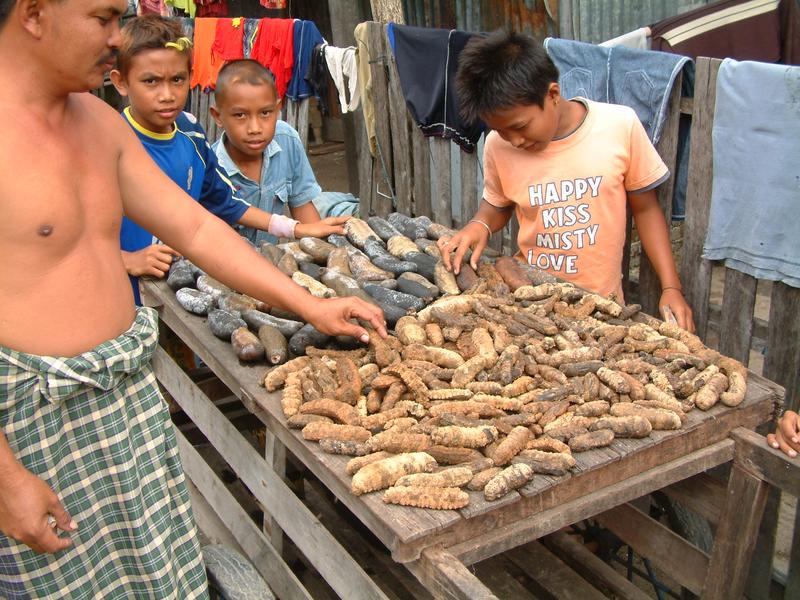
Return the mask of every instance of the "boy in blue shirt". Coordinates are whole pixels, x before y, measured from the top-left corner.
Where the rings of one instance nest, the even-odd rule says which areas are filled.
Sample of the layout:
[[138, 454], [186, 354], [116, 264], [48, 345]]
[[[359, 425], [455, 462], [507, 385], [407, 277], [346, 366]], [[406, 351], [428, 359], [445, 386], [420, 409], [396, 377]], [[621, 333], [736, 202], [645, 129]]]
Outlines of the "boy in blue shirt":
[[[354, 197], [345, 194], [323, 193], [315, 178], [298, 133], [290, 125], [278, 119], [280, 104], [273, 78], [269, 71], [255, 60], [244, 59], [230, 62], [221, 69], [217, 79], [215, 98], [216, 105], [209, 109], [224, 134], [213, 146], [220, 165], [226, 172], [243, 198], [251, 204], [269, 212], [279, 214], [288, 206], [292, 216], [302, 222], [319, 221], [320, 217], [316, 203], [323, 202], [330, 214], [351, 215], [358, 205]], [[267, 232], [247, 228], [242, 233], [257, 245], [267, 241], [274, 242], [275, 238]], [[329, 206], [331, 200], [335, 201], [335, 206]]]
[[[323, 222], [297, 224], [279, 214], [273, 215], [244, 201], [237, 195], [231, 182], [219, 167], [202, 128], [193, 115], [182, 111], [189, 93], [191, 74], [191, 42], [184, 37], [179, 23], [153, 15], [133, 19], [123, 29], [117, 69], [110, 74], [113, 83], [121, 95], [128, 97], [130, 104], [123, 115], [153, 159], [172, 180], [211, 212], [231, 225], [238, 224], [252, 230], [273, 230], [281, 237], [326, 236], [332, 233], [342, 233], [345, 218], [327, 220]], [[140, 302], [138, 291], [138, 276], [164, 277], [177, 253], [167, 246], [157, 243], [152, 234], [124, 217], [121, 229], [121, 246], [124, 264], [132, 282], [136, 303]]]

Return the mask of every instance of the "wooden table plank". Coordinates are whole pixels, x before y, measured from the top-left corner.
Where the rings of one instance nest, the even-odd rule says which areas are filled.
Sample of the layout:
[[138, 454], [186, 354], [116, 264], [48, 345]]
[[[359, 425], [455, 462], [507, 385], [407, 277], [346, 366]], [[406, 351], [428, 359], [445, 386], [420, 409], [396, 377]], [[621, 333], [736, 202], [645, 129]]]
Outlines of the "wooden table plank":
[[724, 439], [737, 426], [751, 427], [768, 419], [780, 387], [755, 375], [750, 375], [747, 398], [737, 409], [719, 406], [707, 412], [691, 411], [684, 429], [679, 431], [653, 432], [651, 440], [617, 440], [608, 448], [577, 454], [578, 468], [568, 476], [555, 478], [538, 476], [515, 496], [500, 502], [487, 503], [474, 493], [474, 506], [460, 511], [428, 511], [385, 505], [376, 493], [357, 498], [350, 493], [350, 478], [343, 472], [347, 458], [323, 454], [318, 445], [304, 441], [297, 432], [288, 430], [280, 408], [279, 393], [268, 394], [260, 384], [267, 369], [263, 366], [247, 366], [238, 362], [229, 345], [213, 336], [202, 318], [186, 313], [177, 303], [171, 290], [162, 282], [148, 282], [144, 284], [146, 303], [161, 305], [162, 318], [195, 350], [212, 369], [275, 434], [279, 440], [311, 470], [392, 552], [395, 559], [404, 562], [417, 559], [423, 548], [442, 541], [448, 546], [533, 517], [540, 518], [538, 514], [620, 482]]
[[519, 518], [504, 525], [497, 522], [495, 514], [495, 527], [471, 538], [458, 540], [455, 534], [460, 532], [452, 532], [429, 541], [447, 544], [451, 552], [466, 564], [470, 564], [556, 531], [562, 527], [593, 515], [715, 466], [732, 458], [734, 445], [732, 440], [727, 439], [670, 462], [640, 473], [614, 484], [524, 518]]
[[458, 600], [498, 600], [496, 596], [482, 583], [472, 573], [469, 569], [449, 552], [441, 547], [431, 547], [423, 551], [419, 559], [406, 565], [409, 569], [428, 589], [437, 599]]

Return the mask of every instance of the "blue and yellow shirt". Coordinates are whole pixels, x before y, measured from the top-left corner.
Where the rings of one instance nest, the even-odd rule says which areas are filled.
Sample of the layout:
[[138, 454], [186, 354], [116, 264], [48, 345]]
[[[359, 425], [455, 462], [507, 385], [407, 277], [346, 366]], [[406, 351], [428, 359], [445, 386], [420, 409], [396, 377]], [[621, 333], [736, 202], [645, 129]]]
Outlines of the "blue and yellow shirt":
[[[252, 205], [272, 214], [284, 214], [285, 206], [298, 207], [314, 200], [321, 192], [297, 131], [284, 121], [278, 119], [274, 136], [263, 152], [263, 157], [260, 181], [254, 181], [245, 176], [227, 152], [224, 142], [225, 134], [212, 146], [219, 163], [233, 183], [239, 196]], [[265, 242], [274, 243], [278, 240], [267, 232], [244, 227], [239, 232], [258, 247]]]
[[[133, 119], [127, 107], [122, 115], [138, 136], [148, 153], [165, 174], [192, 197], [197, 200], [208, 210], [231, 225], [237, 223], [250, 205], [235, 194], [234, 186], [219, 167], [216, 156], [207, 140], [204, 130], [193, 115], [184, 112], [179, 115], [172, 132], [164, 134], [155, 133], [146, 129]], [[158, 241], [151, 233], [124, 216], [121, 231], [121, 249], [130, 252], [141, 250]], [[138, 278], [131, 277], [135, 300], [139, 305]]]

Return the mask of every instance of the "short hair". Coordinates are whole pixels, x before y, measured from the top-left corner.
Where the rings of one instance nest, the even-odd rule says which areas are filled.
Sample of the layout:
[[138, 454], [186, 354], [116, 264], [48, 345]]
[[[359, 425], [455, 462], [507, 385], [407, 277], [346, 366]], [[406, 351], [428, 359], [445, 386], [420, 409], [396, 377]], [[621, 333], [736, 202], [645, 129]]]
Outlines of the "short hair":
[[117, 68], [123, 76], [127, 75], [134, 57], [138, 54], [147, 50], [168, 48], [167, 44], [179, 44], [179, 50], [187, 56], [190, 70], [192, 57], [191, 44], [185, 46], [178, 43], [178, 39], [185, 37], [182, 27], [178, 21], [167, 19], [158, 15], [151, 14], [132, 19], [125, 24], [121, 31], [122, 39], [118, 54]]
[[278, 95], [274, 77], [271, 71], [255, 60], [251, 59], [238, 59], [226, 63], [218, 73], [215, 89], [215, 100], [218, 105], [224, 100], [226, 94], [232, 85], [244, 83], [255, 86], [266, 85], [271, 88], [277, 99]]
[[531, 37], [511, 31], [498, 30], [487, 36], [475, 36], [460, 53], [456, 78], [456, 85], [461, 115], [467, 121], [473, 123], [497, 110], [517, 105], [536, 105], [543, 107], [550, 84], [558, 81], [558, 70], [541, 45]]
[[16, 0], [0, 0], [0, 28], [2, 28], [16, 3]]

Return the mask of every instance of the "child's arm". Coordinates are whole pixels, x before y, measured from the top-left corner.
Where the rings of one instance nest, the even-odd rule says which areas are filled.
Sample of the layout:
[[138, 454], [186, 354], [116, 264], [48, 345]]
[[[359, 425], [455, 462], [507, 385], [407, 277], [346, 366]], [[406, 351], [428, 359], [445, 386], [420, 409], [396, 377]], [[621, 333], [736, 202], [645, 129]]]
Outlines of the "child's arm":
[[786, 411], [779, 420], [775, 433], [767, 434], [767, 440], [768, 444], [775, 449], [779, 449], [793, 459], [800, 453], [800, 418], [797, 412], [793, 411]]
[[122, 255], [123, 263], [128, 274], [133, 277], [148, 276], [163, 278], [168, 271], [174, 257], [180, 257], [179, 253], [168, 246], [161, 244], [153, 244], [141, 250], [133, 252], [129, 252], [122, 250]]
[[302, 205], [294, 207], [290, 207], [291, 216], [300, 222], [295, 229], [295, 237], [326, 237], [332, 234], [344, 234], [344, 224], [350, 217], [350, 216], [321, 218], [313, 202], [308, 202]]
[[663, 314], [664, 307], [669, 307], [677, 320], [679, 326], [691, 332], [695, 330], [691, 309], [683, 296], [681, 284], [673, 257], [668, 229], [654, 190], [650, 190], [636, 194], [629, 194], [629, 200], [637, 229], [644, 249], [659, 278], [662, 290], [659, 307]]
[[[495, 232], [503, 228], [509, 221], [513, 213], [513, 205], [502, 209], [482, 199], [478, 210], [473, 218], [457, 233], [451, 238], [440, 238], [437, 244], [442, 254], [443, 262], [447, 270], [458, 274], [464, 257], [469, 248], [474, 249], [469, 262], [473, 269], [477, 269], [478, 261], [483, 251], [488, 244], [491, 232]], [[451, 257], [452, 251], [456, 254]]]

